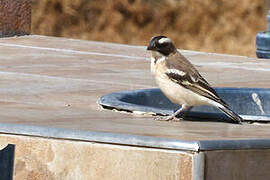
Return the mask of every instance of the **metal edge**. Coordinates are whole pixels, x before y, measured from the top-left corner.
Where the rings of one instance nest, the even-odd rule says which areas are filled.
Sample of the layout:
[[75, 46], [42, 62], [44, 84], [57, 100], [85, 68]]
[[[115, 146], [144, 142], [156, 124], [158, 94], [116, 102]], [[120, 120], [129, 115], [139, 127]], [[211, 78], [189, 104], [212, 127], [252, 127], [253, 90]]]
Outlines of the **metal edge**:
[[193, 157], [192, 168], [192, 172], [193, 180], [203, 180], [205, 179], [204, 175], [205, 167], [205, 156], [204, 152], [197, 152], [199, 153], [195, 153]]
[[61, 128], [57, 128], [45, 127], [29, 125], [13, 124], [1, 123], [0, 126], [0, 134], [20, 135], [25, 136], [31, 136], [38, 137], [60, 139], [93, 142], [121, 145], [156, 148], [165, 149], [176, 150], [193, 151], [197, 152], [199, 150], [199, 146], [197, 141], [186, 141], [174, 139], [153, 137], [147, 136], [134, 135], [111, 133], [104, 132], [84, 131], [76, 130]]
[[104, 132], [86, 131], [75, 130], [63, 128], [56, 128], [28, 125], [16, 124], [0, 123], [0, 134], [4, 134], [17, 135], [59, 139], [92, 142], [121, 145], [156, 148], [175, 150], [180, 150], [197, 152], [213, 150], [230, 150], [253, 149], [270, 149], [270, 139], [254, 139], [232, 140], [194, 140], [188, 141], [175, 139], [146, 136]]
[[270, 149], [270, 139], [242, 139], [238, 140], [202, 140], [198, 141], [199, 145], [200, 151], [217, 150], [235, 150], [254, 149]]

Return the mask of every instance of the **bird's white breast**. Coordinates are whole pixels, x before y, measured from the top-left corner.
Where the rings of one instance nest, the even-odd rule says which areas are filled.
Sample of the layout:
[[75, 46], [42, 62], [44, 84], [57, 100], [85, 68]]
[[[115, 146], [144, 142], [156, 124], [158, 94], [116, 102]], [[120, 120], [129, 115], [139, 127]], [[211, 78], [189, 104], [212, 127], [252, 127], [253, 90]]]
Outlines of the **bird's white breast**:
[[157, 84], [168, 99], [174, 103], [179, 104], [185, 104], [190, 106], [197, 105], [201, 105], [205, 104], [202, 98], [196, 94], [189, 90], [172, 81], [165, 77], [162, 77], [158, 75], [159, 76], [155, 76], [156, 82]]

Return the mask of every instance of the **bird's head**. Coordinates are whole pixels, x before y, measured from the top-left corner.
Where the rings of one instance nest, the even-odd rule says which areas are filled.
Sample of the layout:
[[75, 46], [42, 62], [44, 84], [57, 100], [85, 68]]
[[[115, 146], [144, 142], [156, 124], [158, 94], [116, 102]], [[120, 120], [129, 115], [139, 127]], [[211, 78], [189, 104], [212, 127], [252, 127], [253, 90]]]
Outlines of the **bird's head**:
[[154, 36], [156, 37], [152, 37], [147, 48], [147, 50], [156, 51], [160, 53], [165, 56], [167, 56], [176, 51], [176, 49], [173, 43], [170, 38], [169, 38], [165, 36]]

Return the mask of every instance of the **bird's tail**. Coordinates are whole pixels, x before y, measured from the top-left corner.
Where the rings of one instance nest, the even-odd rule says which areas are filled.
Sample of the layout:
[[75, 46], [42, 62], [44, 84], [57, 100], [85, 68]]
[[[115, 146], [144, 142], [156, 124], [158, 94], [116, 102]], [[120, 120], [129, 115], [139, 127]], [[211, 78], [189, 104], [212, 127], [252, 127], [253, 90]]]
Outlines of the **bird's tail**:
[[237, 114], [227, 107], [223, 106], [218, 108], [225, 113], [230, 119], [239, 124], [242, 124], [243, 119]]

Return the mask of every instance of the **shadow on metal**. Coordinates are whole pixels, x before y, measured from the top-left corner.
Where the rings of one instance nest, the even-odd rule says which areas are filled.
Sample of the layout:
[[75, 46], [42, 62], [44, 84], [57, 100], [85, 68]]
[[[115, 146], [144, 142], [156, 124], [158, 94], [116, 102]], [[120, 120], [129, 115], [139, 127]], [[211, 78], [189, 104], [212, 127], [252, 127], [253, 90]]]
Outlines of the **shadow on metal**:
[[15, 145], [11, 144], [8, 144], [5, 148], [0, 151], [0, 180], [12, 180], [13, 178], [13, 173], [14, 161]]
[[[177, 105], [170, 102], [162, 93], [159, 89], [141, 89], [143, 90], [124, 91], [112, 93], [101, 97], [98, 101], [100, 105], [107, 109], [114, 109], [126, 111], [131, 112], [135, 111], [139, 111], [147, 113], [153, 113], [157, 115], [168, 115], [172, 113], [180, 107]], [[216, 91], [223, 100], [230, 106], [232, 110], [236, 112], [247, 121], [258, 122], [270, 122], [270, 89], [254, 88], [215, 88]], [[198, 107], [194, 107], [188, 115], [186, 120], [203, 121], [228, 121], [227, 116], [214, 107], [204, 106], [200, 106]]]

